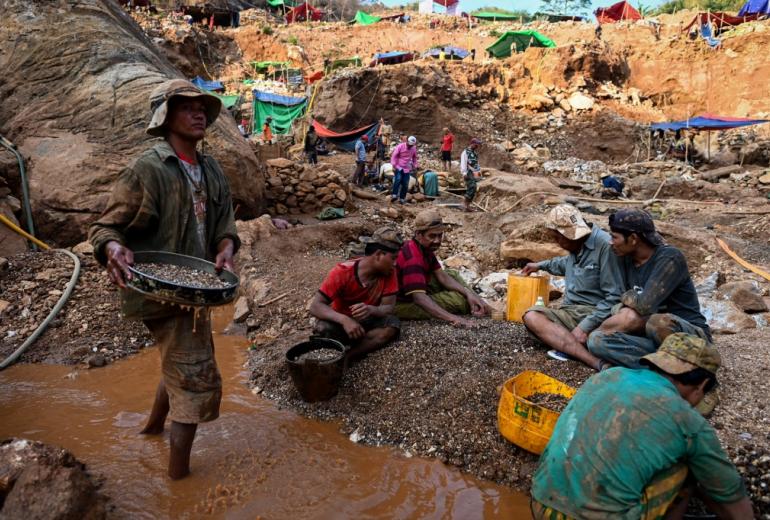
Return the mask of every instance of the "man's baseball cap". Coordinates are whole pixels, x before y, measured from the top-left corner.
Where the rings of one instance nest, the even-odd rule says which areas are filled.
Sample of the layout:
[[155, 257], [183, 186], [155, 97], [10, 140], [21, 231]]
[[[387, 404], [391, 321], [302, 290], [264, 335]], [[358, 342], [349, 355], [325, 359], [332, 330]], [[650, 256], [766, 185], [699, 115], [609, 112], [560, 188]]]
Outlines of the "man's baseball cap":
[[150, 102], [152, 117], [146, 133], [153, 136], [161, 137], [165, 134], [163, 128], [167, 121], [169, 100], [175, 97], [184, 97], [196, 99], [200, 99], [204, 104], [206, 115], [206, 127], [210, 126], [217, 118], [220, 112], [222, 104], [219, 98], [203, 91], [188, 81], [180, 79], [174, 79], [161, 84], [154, 89], [150, 96]]
[[556, 231], [568, 239], [573, 240], [577, 240], [590, 234], [592, 230], [590, 226], [586, 223], [581, 214], [574, 206], [567, 204], [562, 204], [555, 207], [549, 212], [546, 224], [546, 227]]
[[689, 372], [697, 368], [705, 369], [715, 375], [721, 364], [721, 357], [717, 349], [710, 343], [699, 337], [683, 333], [675, 333], [668, 336], [655, 353], [649, 354], [641, 358], [640, 364], [651, 364], [656, 366], [666, 373], [675, 375]]
[[414, 136], [409, 136], [407, 140], [407, 144], [411, 145], [415, 145], [417, 141], [416, 137]]
[[367, 135], [363, 135], [359, 138], [363, 141], [368, 141], [369, 139]]
[[470, 145], [477, 145], [479, 146], [483, 144], [480, 138], [472, 138], [470, 141]]
[[395, 229], [387, 227], [382, 227], [375, 230], [371, 237], [364, 238], [363, 242], [367, 244], [371, 243], [376, 244], [389, 251], [394, 253], [399, 251], [403, 244], [403, 239], [400, 233]]
[[414, 226], [416, 231], [425, 231], [438, 228], [443, 229], [445, 225], [441, 216], [436, 210], [425, 210], [417, 214]]
[[645, 211], [638, 209], [622, 209], [609, 216], [609, 223], [611, 230], [624, 231], [637, 234], [643, 237], [654, 246], [658, 246], [665, 243], [663, 239], [657, 232], [651, 215]]

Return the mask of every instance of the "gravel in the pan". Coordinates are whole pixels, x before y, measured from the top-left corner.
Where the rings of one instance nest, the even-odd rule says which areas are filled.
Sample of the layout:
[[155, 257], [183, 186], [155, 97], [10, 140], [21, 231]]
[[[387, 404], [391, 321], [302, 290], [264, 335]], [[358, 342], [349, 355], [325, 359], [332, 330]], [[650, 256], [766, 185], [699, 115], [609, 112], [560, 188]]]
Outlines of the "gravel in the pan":
[[231, 286], [226, 281], [222, 280], [214, 274], [188, 267], [170, 264], [152, 263], [138, 263], [133, 266], [135, 270], [161, 280], [180, 285], [197, 288], [206, 288], [221, 289]]

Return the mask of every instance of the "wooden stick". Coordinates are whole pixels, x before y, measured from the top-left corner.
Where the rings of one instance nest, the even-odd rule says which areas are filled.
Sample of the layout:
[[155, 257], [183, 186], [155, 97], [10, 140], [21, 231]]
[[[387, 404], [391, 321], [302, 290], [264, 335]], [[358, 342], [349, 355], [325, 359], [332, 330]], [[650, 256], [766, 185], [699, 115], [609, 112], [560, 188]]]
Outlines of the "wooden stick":
[[718, 245], [732, 258], [740, 265], [745, 268], [751, 271], [769, 281], [770, 281], [770, 274], [763, 270], [757, 267], [743, 259], [730, 249], [730, 248], [725, 242], [718, 238], [716, 238]]
[[760, 210], [756, 211], [726, 211], [722, 212], [723, 214], [738, 215], [763, 215], [770, 214], [770, 210]]
[[523, 196], [512, 204], [499, 212], [502, 213], [506, 213], [510, 211], [522, 202], [522, 201], [531, 196], [538, 195], [543, 195], [562, 196], [562, 194], [551, 192], [532, 192]]
[[657, 199], [659, 194], [661, 191], [667, 180], [667, 178], [664, 178], [662, 182], [661, 182], [654, 195], [653, 194], [653, 199]]
[[[464, 198], [464, 196], [453, 193], [451, 191], [445, 190], [445, 192], [456, 197], [465, 199]], [[472, 205], [473, 206], [477, 208], [483, 212], [486, 212], [486, 210], [482, 207], [477, 204], [478, 203], [473, 202]]]
[[264, 307], [276, 302], [290, 294], [290, 292], [286, 292], [276, 297], [264, 302], [259, 303], [257, 307]]

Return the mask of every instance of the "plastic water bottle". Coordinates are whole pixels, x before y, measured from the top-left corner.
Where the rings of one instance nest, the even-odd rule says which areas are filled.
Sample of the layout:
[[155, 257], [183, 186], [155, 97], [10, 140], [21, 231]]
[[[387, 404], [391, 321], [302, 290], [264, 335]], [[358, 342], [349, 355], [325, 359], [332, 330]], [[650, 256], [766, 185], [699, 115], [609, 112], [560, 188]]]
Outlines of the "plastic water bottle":
[[542, 296], [538, 296], [536, 302], [535, 301], [535, 306], [545, 306], [544, 300]]

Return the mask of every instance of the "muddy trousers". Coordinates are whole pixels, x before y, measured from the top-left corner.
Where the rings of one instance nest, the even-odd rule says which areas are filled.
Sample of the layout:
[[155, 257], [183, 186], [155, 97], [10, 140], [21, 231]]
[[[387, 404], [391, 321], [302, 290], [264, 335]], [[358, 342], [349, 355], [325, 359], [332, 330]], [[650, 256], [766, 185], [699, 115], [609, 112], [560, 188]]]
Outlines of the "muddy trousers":
[[[435, 276], [431, 274], [429, 278], [427, 294], [435, 303], [448, 312], [458, 315], [465, 315], [470, 314], [470, 306], [464, 295], [458, 292], [445, 289], [439, 282]], [[434, 317], [417, 304], [412, 302], [402, 302], [395, 305], [395, 315], [402, 320], [422, 320], [433, 319]], [[455, 270], [445, 270], [447, 274], [464, 286], [468, 286]]]
[[665, 337], [669, 333], [684, 333], [697, 336], [709, 342], [711, 341], [702, 329], [673, 314], [655, 314], [650, 316], [645, 328], [645, 336], [639, 336], [626, 333], [614, 333], [606, 334], [598, 330], [590, 334], [587, 344], [588, 350], [594, 355], [615, 365], [631, 368], [641, 368], [639, 361], [642, 357], [656, 351], [662, 342], [661, 337]]

